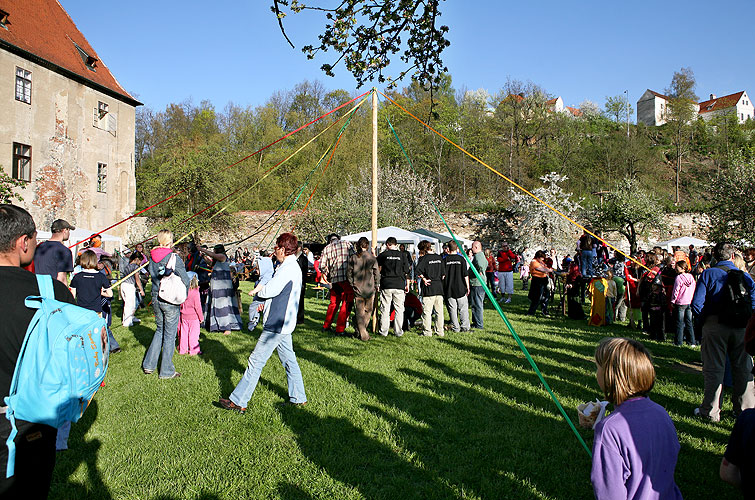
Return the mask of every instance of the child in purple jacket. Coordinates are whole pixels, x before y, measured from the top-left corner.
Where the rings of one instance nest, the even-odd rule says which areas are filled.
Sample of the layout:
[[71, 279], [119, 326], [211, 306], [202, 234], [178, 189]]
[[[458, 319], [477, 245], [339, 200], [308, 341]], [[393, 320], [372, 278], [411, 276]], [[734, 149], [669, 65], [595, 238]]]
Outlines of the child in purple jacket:
[[595, 357], [597, 368], [596, 378], [608, 401], [615, 406], [614, 411], [595, 426], [591, 479], [596, 499], [672, 500], [681, 499], [682, 495], [674, 480], [674, 473], [680, 448], [675, 428], [665, 409], [647, 397], [655, 382], [655, 373], [650, 354], [642, 344], [634, 340], [622, 338], [605, 338], [598, 345]]

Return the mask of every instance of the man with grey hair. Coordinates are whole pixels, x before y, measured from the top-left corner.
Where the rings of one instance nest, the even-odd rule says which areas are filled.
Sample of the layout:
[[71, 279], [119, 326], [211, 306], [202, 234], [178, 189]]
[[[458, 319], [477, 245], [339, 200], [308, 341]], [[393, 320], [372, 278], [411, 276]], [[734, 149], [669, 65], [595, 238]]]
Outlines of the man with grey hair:
[[715, 422], [720, 420], [720, 405], [726, 358], [728, 354], [730, 361], [733, 381], [732, 402], [735, 415], [739, 415], [743, 410], [755, 407], [755, 397], [752, 372], [753, 366], [752, 358], [746, 352], [744, 347], [745, 325], [732, 324], [732, 314], [723, 310], [732, 299], [726, 297], [730, 292], [729, 282], [736, 279], [743, 285], [749, 298], [749, 305], [746, 313], [750, 313], [755, 305], [755, 283], [748, 273], [739, 270], [732, 261], [735, 249], [730, 243], [717, 243], [714, 252], [714, 256], [718, 262], [716, 266], [705, 270], [698, 281], [691, 305], [693, 312], [702, 324], [701, 356], [703, 364], [704, 386], [703, 400], [700, 406], [694, 410], [694, 415]]
[[[482, 282], [473, 273], [470, 277], [470, 292], [472, 312], [472, 321], [471, 328], [476, 329], [483, 329], [483, 316], [484, 288]], [[473, 254], [472, 265], [484, 279], [485, 273], [488, 263], [483, 251], [481, 242], [478, 240], [473, 242], [472, 249]]]

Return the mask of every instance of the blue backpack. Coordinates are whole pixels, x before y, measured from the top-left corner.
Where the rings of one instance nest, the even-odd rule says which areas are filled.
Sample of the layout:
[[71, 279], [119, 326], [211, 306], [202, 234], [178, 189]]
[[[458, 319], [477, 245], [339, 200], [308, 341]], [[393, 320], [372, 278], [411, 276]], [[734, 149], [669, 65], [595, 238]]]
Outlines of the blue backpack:
[[25, 299], [26, 308], [37, 309], [27, 329], [16, 364], [8, 396], [4, 400], [7, 406], [6, 417], [10, 422], [12, 429], [6, 443], [8, 450], [6, 477], [13, 477], [15, 469], [15, 438], [17, 434], [15, 419], [48, 425], [57, 428], [66, 422], [75, 422], [79, 420], [104, 379], [108, 367], [109, 344], [105, 320], [96, 313], [78, 306], [55, 300], [52, 278], [47, 275], [36, 275], [41, 296], [30, 296]]

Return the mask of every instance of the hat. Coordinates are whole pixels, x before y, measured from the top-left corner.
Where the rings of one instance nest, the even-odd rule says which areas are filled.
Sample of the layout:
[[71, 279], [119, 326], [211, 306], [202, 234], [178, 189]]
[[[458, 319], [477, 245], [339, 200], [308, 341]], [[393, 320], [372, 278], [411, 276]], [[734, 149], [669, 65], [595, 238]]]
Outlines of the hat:
[[75, 227], [65, 220], [61, 219], [57, 219], [52, 223], [51, 228], [51, 233], [57, 233], [67, 229], [75, 230]]

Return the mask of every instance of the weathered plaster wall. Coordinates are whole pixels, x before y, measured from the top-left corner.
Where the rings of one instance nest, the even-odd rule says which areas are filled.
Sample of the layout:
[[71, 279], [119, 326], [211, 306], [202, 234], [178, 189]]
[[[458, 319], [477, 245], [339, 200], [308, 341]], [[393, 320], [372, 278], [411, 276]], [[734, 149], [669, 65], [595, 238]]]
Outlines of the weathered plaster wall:
[[[9, 176], [12, 171], [12, 142], [30, 145], [32, 149], [32, 181], [19, 191], [25, 200], [21, 203], [32, 214], [39, 229], [48, 230], [53, 219], [64, 218], [77, 226], [100, 230], [133, 213], [135, 206], [134, 145], [134, 130], [135, 108], [131, 106], [8, 52], [0, 50], [0, 164]], [[32, 94], [31, 105], [15, 100], [15, 67], [20, 67], [32, 72]], [[94, 127], [94, 113], [99, 101], [106, 102], [117, 123], [115, 132]], [[108, 164], [106, 193], [97, 193], [97, 166], [99, 162]], [[125, 236], [128, 230], [125, 224], [110, 231], [115, 235]]]

